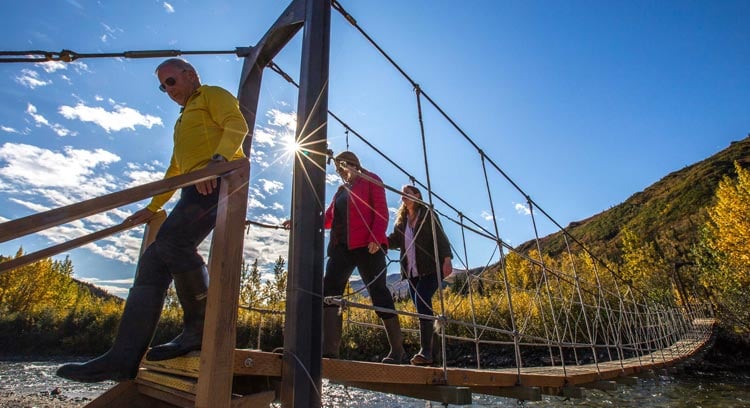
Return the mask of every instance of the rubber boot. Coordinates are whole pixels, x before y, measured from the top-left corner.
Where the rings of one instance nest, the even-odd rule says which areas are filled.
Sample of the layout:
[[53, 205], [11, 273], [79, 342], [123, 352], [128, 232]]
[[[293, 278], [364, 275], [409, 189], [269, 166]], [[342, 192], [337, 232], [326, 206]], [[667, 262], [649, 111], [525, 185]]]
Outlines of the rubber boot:
[[206, 265], [202, 265], [199, 269], [187, 272], [173, 275], [177, 295], [183, 310], [183, 317], [184, 327], [182, 332], [170, 342], [153, 347], [146, 356], [149, 361], [158, 361], [170, 359], [181, 356], [193, 351], [201, 349], [208, 287], [208, 273]]
[[116, 337], [112, 346], [106, 353], [85, 363], [69, 363], [58, 368], [56, 375], [70, 380], [89, 383], [107, 380], [122, 381], [134, 379], [137, 375], [141, 360], [153, 337], [162, 309], [164, 299], [166, 294], [164, 290], [151, 286], [138, 286], [130, 289]]
[[419, 320], [420, 340], [420, 344], [421, 348], [418, 354], [412, 357], [410, 364], [420, 366], [433, 364], [432, 352], [433, 344], [433, 323], [431, 320], [421, 319]]
[[342, 331], [342, 320], [338, 313], [339, 309], [336, 307], [323, 307], [323, 327], [322, 356], [326, 358], [339, 358], [339, 353]]
[[382, 363], [389, 364], [401, 364], [406, 362], [406, 353], [403, 347], [403, 338], [398, 317], [396, 316], [387, 319], [383, 319], [383, 323], [385, 328], [390, 348], [390, 352], [382, 361]]

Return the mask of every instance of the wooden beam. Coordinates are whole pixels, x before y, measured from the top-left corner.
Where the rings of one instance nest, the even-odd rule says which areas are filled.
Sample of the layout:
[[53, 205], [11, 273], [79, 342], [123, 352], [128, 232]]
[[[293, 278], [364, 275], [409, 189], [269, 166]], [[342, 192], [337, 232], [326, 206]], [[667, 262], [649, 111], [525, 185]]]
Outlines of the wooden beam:
[[[279, 377], [281, 376], [282, 358], [282, 354], [242, 349], [236, 349], [233, 354], [233, 373], [236, 375], [249, 375]], [[198, 378], [201, 354], [198, 350], [183, 356], [168, 360], [158, 361], [144, 360], [141, 366], [150, 370], [180, 375], [188, 377]]]
[[440, 385], [395, 384], [391, 383], [361, 382], [342, 382], [343, 385], [391, 394], [401, 395], [419, 399], [439, 402], [444, 404], [465, 405], [470, 405], [472, 402], [472, 396], [471, 389], [467, 387], [460, 387]]
[[82, 236], [73, 239], [35, 252], [26, 254], [16, 258], [0, 263], [0, 273], [14, 269], [34, 262], [42, 259], [47, 258], [98, 240], [128, 229], [132, 228], [134, 225], [124, 224], [119, 224], [114, 226]]
[[[222, 177], [218, 204], [216, 224], [213, 235], [209, 261], [210, 280], [206, 308], [199, 375], [196, 393], [196, 408], [229, 408], [231, 403], [231, 395], [236, 337], [236, 328], [244, 236], [249, 176], [249, 166], [244, 166]], [[246, 165], [248, 160], [240, 160]]]
[[541, 394], [570, 398], [583, 398], [583, 391], [581, 388], [572, 386], [564, 386], [560, 387], [540, 387]]
[[617, 381], [605, 381], [596, 381], [588, 383], [583, 383], [578, 386], [589, 389], [597, 389], [605, 391], [615, 391], [617, 388]]
[[149, 397], [153, 399], [161, 401], [171, 407], [190, 408], [195, 407], [195, 395], [161, 385], [149, 382], [150, 381], [138, 380], [138, 390], [141, 394]]
[[438, 368], [401, 365], [394, 365], [356, 361], [352, 361], [324, 358], [322, 367], [323, 371], [323, 376], [334, 382], [369, 382], [376, 383], [383, 382], [393, 384], [440, 384], [444, 383], [442, 370]]
[[470, 387], [473, 392], [484, 394], [516, 399], [522, 401], [539, 401], [542, 399], [541, 395], [542, 393], [540, 387], [517, 386], [507, 387], [472, 386]]
[[636, 386], [640, 385], [641, 381], [640, 379], [636, 377], [624, 376], [622, 377], [618, 377], [615, 381], [621, 384], [631, 386]]
[[188, 377], [183, 377], [146, 370], [141, 370], [136, 381], [139, 383], [147, 383], [150, 385], [158, 385], [159, 387], [178, 391], [189, 394], [194, 395], [196, 391], [196, 380]]

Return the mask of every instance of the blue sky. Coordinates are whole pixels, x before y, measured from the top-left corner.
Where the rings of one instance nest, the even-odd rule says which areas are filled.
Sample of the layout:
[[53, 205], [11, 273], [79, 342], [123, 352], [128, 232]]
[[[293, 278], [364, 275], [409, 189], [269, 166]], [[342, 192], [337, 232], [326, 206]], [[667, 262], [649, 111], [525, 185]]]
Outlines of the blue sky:
[[[670, 173], [712, 155], [748, 134], [750, 83], [750, 2], [743, 1], [472, 1], [459, 3], [446, 1], [342, 0], [341, 4], [373, 38], [527, 195], [563, 226], [608, 209]], [[72, 64], [0, 64], [0, 222], [87, 199], [161, 178], [171, 151], [171, 128], [180, 109], [158, 90], [154, 70], [160, 59], [81, 59]], [[30, 1], [6, 3], [0, 45], [2, 51], [38, 50], [95, 53], [161, 49], [196, 50], [227, 50], [255, 44], [287, 5], [287, 1]], [[336, 11], [332, 12], [329, 109], [421, 181], [426, 182], [413, 88]], [[269, 70], [265, 72], [252, 159], [248, 219], [274, 224], [288, 217], [292, 167], [284, 148], [295, 128], [296, 90]], [[434, 191], [489, 230], [494, 231], [481, 165], [476, 151], [423, 101], [430, 174]], [[69, 252], [77, 276], [123, 296], [132, 279], [140, 238], [140, 229]], [[495, 172], [491, 172], [492, 197], [500, 236], [514, 246], [534, 237], [524, 198]], [[0, 244], [0, 253], [11, 256], [21, 245], [27, 253], [119, 222], [145, 203], [139, 203], [22, 239]], [[199, 69], [203, 82], [236, 92], [242, 61], [231, 55], [186, 57]], [[246, 237], [245, 256], [266, 265], [280, 255], [286, 257], [288, 235], [283, 231], [251, 229]], [[464, 257], [461, 230], [444, 221], [458, 256], [453, 267], [484, 265], [493, 259], [492, 244], [467, 236], [468, 260]], [[364, 165], [397, 189], [408, 179], [351, 135], [349, 148], [359, 154]], [[296, 79], [300, 62], [300, 34], [274, 60]], [[329, 123], [329, 146], [337, 152], [347, 148], [343, 127]], [[541, 236], [556, 231], [551, 222], [536, 219]], [[330, 198], [338, 181], [332, 176], [325, 195]], [[389, 193], [389, 205], [395, 210], [400, 198]], [[437, 208], [455, 217], [444, 205]]]

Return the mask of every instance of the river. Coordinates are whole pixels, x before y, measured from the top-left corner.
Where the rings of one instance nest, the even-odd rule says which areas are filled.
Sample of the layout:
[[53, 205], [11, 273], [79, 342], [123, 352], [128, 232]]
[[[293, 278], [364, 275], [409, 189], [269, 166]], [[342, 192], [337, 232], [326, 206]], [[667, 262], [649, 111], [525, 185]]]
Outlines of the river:
[[[664, 372], [656, 378], [644, 378], [637, 386], [618, 386], [617, 391], [584, 390], [584, 398], [567, 400], [559, 397], [544, 396], [542, 401], [518, 403], [518, 400], [474, 394], [471, 408], [488, 407], [542, 407], [547, 408], [570, 407], [599, 407], [634, 408], [657, 407], [702, 408], [750, 407], [750, 373], [723, 371], [704, 372], [688, 368]], [[11, 391], [17, 395], [48, 393], [56, 389], [70, 400], [92, 399], [113, 385], [114, 383], [82, 384], [60, 379], [53, 374], [61, 361], [46, 360], [42, 361], [0, 360], [0, 391]], [[367, 391], [329, 384], [324, 380], [323, 407], [390, 408], [410, 408], [443, 407], [441, 403], [432, 403], [410, 398]]]

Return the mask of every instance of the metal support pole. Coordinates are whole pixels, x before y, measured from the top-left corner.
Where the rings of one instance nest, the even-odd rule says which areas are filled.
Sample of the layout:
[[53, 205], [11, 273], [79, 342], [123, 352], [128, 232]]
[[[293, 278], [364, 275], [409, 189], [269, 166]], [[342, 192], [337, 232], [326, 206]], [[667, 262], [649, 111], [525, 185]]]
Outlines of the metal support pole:
[[289, 276], [287, 288], [287, 301], [281, 398], [283, 408], [321, 407], [321, 370], [322, 284], [324, 244], [323, 217], [325, 194], [325, 158], [327, 134], [328, 87], [330, 32], [330, 2], [326, 0], [307, 0], [304, 23], [296, 140], [301, 149], [296, 153], [294, 167], [292, 201], [292, 223], [289, 254]]

